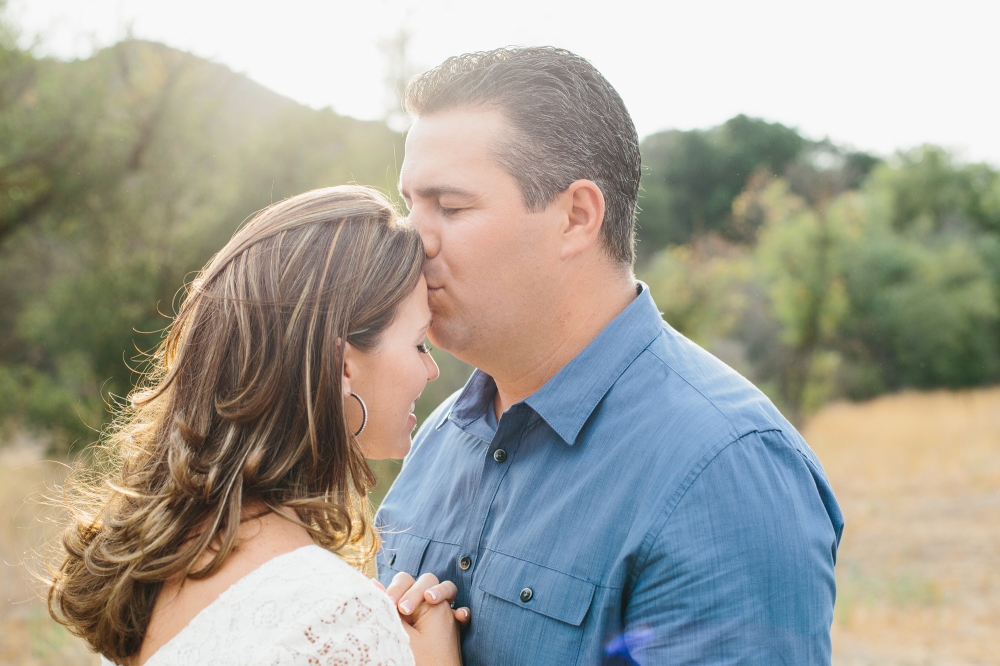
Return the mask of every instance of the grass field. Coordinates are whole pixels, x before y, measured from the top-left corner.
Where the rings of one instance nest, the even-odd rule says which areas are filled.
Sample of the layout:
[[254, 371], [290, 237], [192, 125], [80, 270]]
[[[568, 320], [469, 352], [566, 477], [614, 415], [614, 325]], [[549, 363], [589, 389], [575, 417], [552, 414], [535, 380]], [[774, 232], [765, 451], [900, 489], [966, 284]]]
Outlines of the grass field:
[[803, 433], [823, 462], [845, 514], [847, 524], [838, 561], [838, 599], [833, 630], [835, 662], [844, 665], [919, 665], [962, 666], [1000, 664], [1000, 388], [956, 393], [901, 394], [858, 405], [839, 404], [827, 407], [808, 424]]
[[[838, 560], [838, 600], [833, 628], [834, 663], [843, 666], [1000, 666], [1000, 388], [965, 392], [905, 393], [862, 404], [833, 404], [811, 419], [803, 433], [823, 462], [845, 513], [847, 525]], [[60, 477], [60, 465], [40, 462], [37, 450], [23, 442], [10, 442], [0, 452], [0, 664], [96, 664], [80, 642], [47, 619], [43, 605], [34, 598], [24, 567], [19, 565], [25, 554], [46, 539], [38, 519], [40, 507], [23, 499]]]
[[0, 451], [0, 574], [0, 664], [23, 666], [99, 664], [99, 660], [87, 650], [82, 643], [49, 618], [44, 603], [38, 598], [42, 591], [29, 572], [44, 573], [40, 550], [55, 536], [45, 522], [45, 512], [39, 498], [47, 486], [57, 482], [64, 474], [64, 466], [51, 462], [42, 462], [40, 449], [25, 441], [5, 442]]

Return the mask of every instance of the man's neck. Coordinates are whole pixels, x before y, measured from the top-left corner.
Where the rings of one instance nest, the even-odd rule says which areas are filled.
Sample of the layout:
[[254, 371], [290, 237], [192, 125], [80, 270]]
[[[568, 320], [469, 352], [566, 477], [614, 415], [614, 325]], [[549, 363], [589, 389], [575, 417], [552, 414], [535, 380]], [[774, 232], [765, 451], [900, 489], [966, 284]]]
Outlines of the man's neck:
[[560, 307], [554, 310], [543, 326], [535, 329], [535, 335], [524, 344], [507, 351], [516, 355], [518, 361], [501, 365], [490, 373], [498, 387], [494, 402], [497, 419], [512, 405], [525, 399], [536, 392], [593, 341], [605, 327], [632, 303], [637, 294], [634, 279], [629, 277], [595, 290], [578, 290], [560, 303]]

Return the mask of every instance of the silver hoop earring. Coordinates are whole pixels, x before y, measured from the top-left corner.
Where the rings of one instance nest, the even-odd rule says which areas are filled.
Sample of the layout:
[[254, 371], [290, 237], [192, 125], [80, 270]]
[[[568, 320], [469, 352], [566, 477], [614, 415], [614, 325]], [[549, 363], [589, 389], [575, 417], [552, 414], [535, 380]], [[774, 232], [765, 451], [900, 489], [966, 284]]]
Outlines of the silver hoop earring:
[[356, 438], [363, 432], [367, 425], [368, 419], [368, 412], [367, 407], [365, 403], [360, 396], [353, 392], [349, 394], [356, 399], [359, 403], [362, 409], [363, 413], [363, 421], [358, 431], [352, 434]]

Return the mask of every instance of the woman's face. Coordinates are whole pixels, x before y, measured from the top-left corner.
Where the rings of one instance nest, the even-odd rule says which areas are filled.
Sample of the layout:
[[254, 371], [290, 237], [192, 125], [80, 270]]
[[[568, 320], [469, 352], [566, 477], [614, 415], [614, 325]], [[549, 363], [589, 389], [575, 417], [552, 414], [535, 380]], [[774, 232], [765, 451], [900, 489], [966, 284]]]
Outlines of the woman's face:
[[353, 391], [363, 399], [368, 409], [368, 422], [358, 440], [369, 459], [402, 458], [410, 451], [412, 432], [416, 425], [414, 406], [426, 383], [437, 378], [440, 370], [426, 348], [426, 334], [431, 322], [425, 279], [421, 277], [417, 287], [400, 306], [395, 319], [383, 333], [377, 348], [369, 353], [365, 353], [347, 344], [344, 381], [345, 403], [348, 426], [355, 433], [362, 425], [362, 411], [358, 401], [348, 394]]

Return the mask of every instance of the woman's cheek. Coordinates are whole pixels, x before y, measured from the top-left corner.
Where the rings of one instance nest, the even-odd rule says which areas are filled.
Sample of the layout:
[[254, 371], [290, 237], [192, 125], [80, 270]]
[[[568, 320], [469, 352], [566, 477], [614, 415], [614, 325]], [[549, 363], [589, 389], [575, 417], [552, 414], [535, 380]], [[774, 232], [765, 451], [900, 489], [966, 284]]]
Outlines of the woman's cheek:
[[408, 381], [408, 391], [411, 395], [411, 401], [421, 390], [421, 381], [426, 378], [426, 373], [423, 369], [423, 362], [420, 356], [421, 352], [417, 352], [417, 358], [408, 360], [407, 366], [409, 369], [407, 373]]
[[421, 387], [426, 383], [427, 373], [426, 366], [422, 358], [418, 356], [415, 362], [413, 372], [414, 384], [417, 388], [417, 394], [423, 389]]

